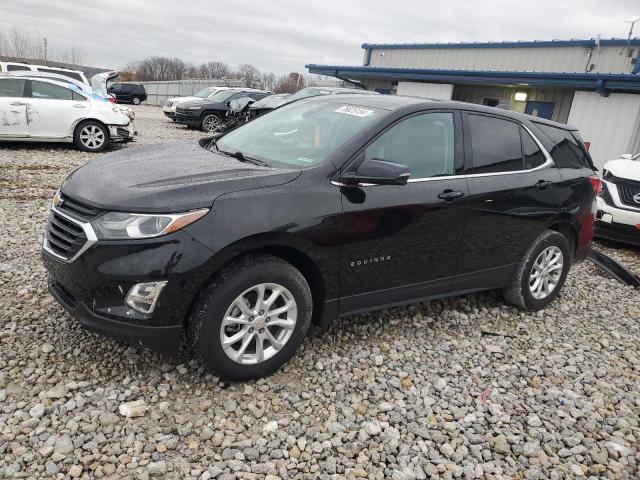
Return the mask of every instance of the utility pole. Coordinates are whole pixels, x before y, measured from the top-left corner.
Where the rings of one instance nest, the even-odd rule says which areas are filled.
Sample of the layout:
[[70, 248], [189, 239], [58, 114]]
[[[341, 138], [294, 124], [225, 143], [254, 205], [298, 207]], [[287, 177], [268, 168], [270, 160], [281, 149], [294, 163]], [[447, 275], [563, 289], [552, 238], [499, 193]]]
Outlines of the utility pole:
[[47, 37], [45, 37], [43, 38], [44, 50], [44, 64], [47, 65], [48, 44], [48, 40]]
[[628, 34], [627, 47], [627, 57], [632, 57], [631, 40], [635, 23], [639, 21], [640, 21], [640, 15], [637, 15], [632, 17], [625, 21], [625, 23], [630, 23], [630, 29]]

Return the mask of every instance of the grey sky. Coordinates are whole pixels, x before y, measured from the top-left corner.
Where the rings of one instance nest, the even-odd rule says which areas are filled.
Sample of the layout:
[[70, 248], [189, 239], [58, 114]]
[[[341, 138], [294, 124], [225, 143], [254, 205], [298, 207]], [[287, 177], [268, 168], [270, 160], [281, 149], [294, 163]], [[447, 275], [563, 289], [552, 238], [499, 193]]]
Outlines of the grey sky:
[[[193, 0], [113, 0], [106, 2], [67, 0], [0, 0], [0, 30], [17, 26], [48, 37], [51, 46], [64, 48], [76, 43], [82, 45], [92, 65], [118, 69], [130, 62], [152, 55], [177, 56], [189, 62], [224, 61], [235, 67], [241, 63], [252, 63], [261, 70], [279, 73], [302, 71], [305, 63], [336, 64], [362, 64], [362, 42], [426, 42], [590, 38], [599, 34], [603, 37], [626, 37], [628, 30], [627, 18], [640, 13], [640, 2], [636, 0], [618, 0], [607, 2], [595, 0], [535, 0], [527, 2], [488, 0], [456, 1], [407, 0], [311, 1], [275, 0], [264, 1], [254, 0], [215, 1]], [[640, 24], [636, 24], [636, 32], [640, 37]]]

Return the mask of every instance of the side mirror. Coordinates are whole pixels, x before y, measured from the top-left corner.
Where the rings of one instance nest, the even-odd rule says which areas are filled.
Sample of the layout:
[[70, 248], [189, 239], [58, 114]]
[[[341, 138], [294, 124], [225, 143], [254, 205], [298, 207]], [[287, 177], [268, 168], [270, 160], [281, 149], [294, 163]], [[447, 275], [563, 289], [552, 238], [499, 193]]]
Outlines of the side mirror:
[[623, 153], [625, 154], [621, 154], [620, 157], [622, 159], [629, 160], [633, 158], [633, 155], [629, 153]]
[[406, 185], [410, 176], [410, 170], [407, 166], [395, 163], [377, 159], [370, 159], [363, 162], [358, 168], [357, 172], [345, 172], [341, 178], [343, 184], [355, 186], [362, 184], [385, 185]]

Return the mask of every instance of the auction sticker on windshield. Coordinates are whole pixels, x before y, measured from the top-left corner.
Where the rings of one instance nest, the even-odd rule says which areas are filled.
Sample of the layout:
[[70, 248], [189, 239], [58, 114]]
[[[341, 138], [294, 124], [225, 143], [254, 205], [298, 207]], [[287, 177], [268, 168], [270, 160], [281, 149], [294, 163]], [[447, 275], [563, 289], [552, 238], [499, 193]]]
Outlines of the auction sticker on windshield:
[[374, 111], [365, 108], [348, 105], [345, 105], [335, 110], [336, 113], [342, 113], [351, 115], [359, 117], [366, 117], [374, 114]]

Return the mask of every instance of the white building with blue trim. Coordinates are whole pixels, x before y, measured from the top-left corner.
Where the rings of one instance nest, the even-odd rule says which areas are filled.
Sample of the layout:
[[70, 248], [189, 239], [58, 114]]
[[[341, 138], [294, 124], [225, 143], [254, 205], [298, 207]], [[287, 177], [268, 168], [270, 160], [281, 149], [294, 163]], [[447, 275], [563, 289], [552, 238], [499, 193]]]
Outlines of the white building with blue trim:
[[336, 77], [382, 93], [419, 96], [429, 98], [450, 99], [499, 107], [543, 117], [578, 127], [599, 169], [606, 161], [623, 153], [640, 152], [640, 62], [638, 58], [640, 38], [628, 39], [603, 39], [467, 43], [383, 44], [363, 44], [364, 56], [363, 65], [351, 66], [306, 64], [310, 73]]

